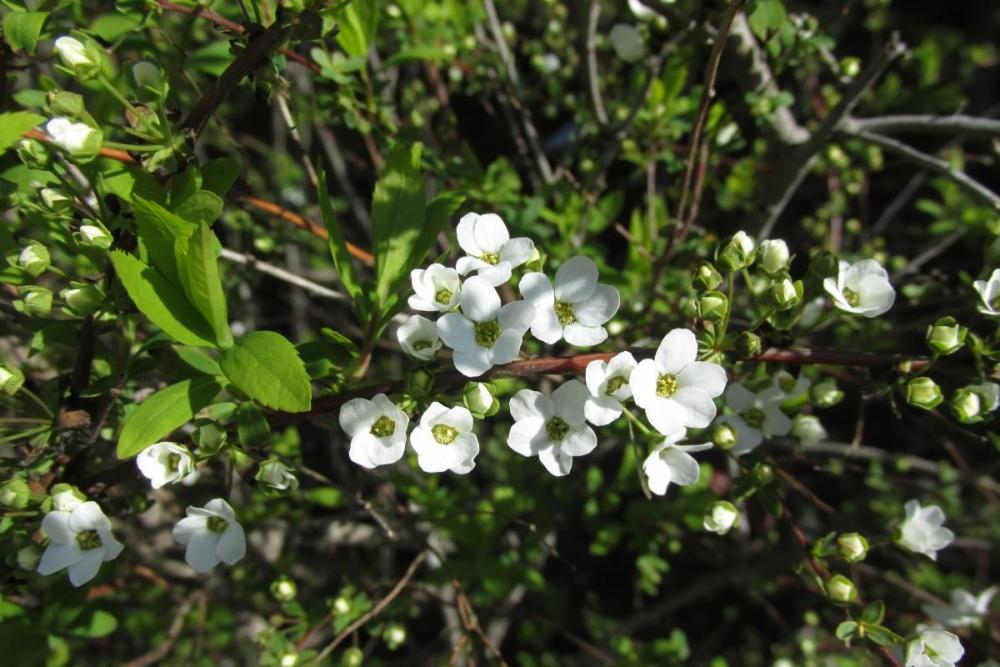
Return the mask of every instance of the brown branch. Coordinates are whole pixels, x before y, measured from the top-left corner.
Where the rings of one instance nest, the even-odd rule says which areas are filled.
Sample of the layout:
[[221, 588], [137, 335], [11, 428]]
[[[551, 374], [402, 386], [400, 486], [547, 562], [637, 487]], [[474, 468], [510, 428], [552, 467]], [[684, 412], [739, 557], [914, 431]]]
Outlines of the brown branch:
[[918, 115], [895, 115], [867, 118], [846, 118], [843, 125], [847, 131], [870, 131], [882, 134], [908, 133], [939, 133], [963, 135], [981, 135], [987, 137], [1000, 136], [1000, 120], [956, 114], [948, 116]]
[[402, 577], [388, 594], [381, 600], [368, 612], [349, 625], [328, 644], [313, 660], [313, 664], [321, 664], [325, 658], [345, 640], [369, 621], [379, 615], [405, 588], [409, 583], [422, 563], [426, 560], [427, 555], [426, 551], [421, 551], [411, 563]]
[[205, 596], [204, 591], [197, 591], [185, 599], [179, 606], [164, 641], [153, 650], [125, 664], [125, 667], [144, 667], [158, 663], [168, 656], [183, 629], [185, 620], [193, 605], [196, 600]]

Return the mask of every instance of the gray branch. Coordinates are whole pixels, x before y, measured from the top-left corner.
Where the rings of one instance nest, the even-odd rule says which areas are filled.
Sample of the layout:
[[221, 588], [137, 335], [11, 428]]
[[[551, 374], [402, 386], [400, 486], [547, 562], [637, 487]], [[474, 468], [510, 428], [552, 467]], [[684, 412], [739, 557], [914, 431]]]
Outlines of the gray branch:
[[840, 130], [844, 135], [862, 140], [894, 154], [932, 173], [948, 178], [954, 182], [973, 198], [983, 204], [990, 207], [995, 211], [1000, 211], [1000, 196], [964, 172], [955, 168], [947, 161], [931, 156], [895, 139], [871, 132]]
[[947, 116], [919, 115], [896, 115], [868, 118], [849, 118], [844, 121], [843, 128], [850, 132], [874, 132], [884, 135], [890, 135], [900, 133], [940, 133], [952, 135], [979, 135], [989, 137], [1000, 136], [1000, 120], [956, 114]]

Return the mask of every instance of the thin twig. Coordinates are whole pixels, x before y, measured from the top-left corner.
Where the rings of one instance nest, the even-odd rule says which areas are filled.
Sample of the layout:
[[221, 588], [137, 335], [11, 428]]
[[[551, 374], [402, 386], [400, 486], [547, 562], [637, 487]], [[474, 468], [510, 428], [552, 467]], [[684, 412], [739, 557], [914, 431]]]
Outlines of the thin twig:
[[421, 551], [411, 563], [402, 577], [388, 594], [381, 600], [368, 612], [349, 625], [328, 644], [313, 660], [313, 664], [320, 664], [346, 639], [368, 622], [377, 616], [403, 591], [427, 557], [427, 551]]
[[223, 247], [220, 252], [220, 257], [233, 263], [248, 266], [260, 272], [299, 288], [317, 297], [344, 302], [350, 302], [350, 298], [346, 295], [318, 284], [281, 268], [258, 259], [252, 255], [239, 253]]
[[922, 134], [933, 133], [968, 135], [981, 135], [987, 137], [1000, 136], [1000, 120], [957, 114], [946, 116], [920, 115], [895, 115], [867, 118], [849, 118], [844, 120], [844, 129], [853, 132], [874, 132], [884, 135], [913, 132]]
[[589, 85], [590, 95], [597, 121], [600, 126], [606, 125], [609, 121], [602, 97], [596, 50], [596, 36], [601, 10], [600, 0], [591, 0], [586, 41], [586, 47]]
[[186, 618], [197, 599], [206, 597], [204, 591], [200, 590], [193, 593], [183, 600], [179, 605], [164, 641], [153, 650], [125, 664], [125, 667], [144, 667], [158, 663], [167, 657], [178, 639], [183, 629]]

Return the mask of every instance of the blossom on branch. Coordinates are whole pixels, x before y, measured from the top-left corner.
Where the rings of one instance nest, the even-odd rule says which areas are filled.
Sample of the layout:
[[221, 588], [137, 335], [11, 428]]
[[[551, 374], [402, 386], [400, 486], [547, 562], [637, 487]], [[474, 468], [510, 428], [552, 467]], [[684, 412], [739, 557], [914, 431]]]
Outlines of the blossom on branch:
[[503, 220], [496, 214], [483, 214], [469, 213], [462, 217], [457, 226], [458, 244], [468, 255], [457, 260], [456, 267], [459, 274], [464, 276], [473, 271], [495, 288], [511, 279], [512, 270], [528, 261], [535, 252], [534, 243], [526, 237], [511, 238]]
[[409, 417], [382, 393], [378, 393], [371, 399], [357, 398], [347, 401], [341, 408], [339, 415], [340, 426], [351, 439], [349, 454], [350, 460], [368, 469], [397, 462], [404, 455]]
[[397, 339], [404, 352], [412, 358], [422, 361], [431, 361], [443, 345], [438, 334], [436, 323], [420, 315], [412, 315], [397, 330]]
[[665, 495], [668, 486], [673, 483], [683, 487], [694, 483], [700, 478], [700, 468], [696, 460], [689, 453], [703, 451], [713, 448], [711, 443], [684, 445], [676, 445], [678, 441], [682, 440], [686, 434], [686, 429], [681, 429], [664, 439], [644, 461], [642, 467], [647, 477], [650, 491], [658, 495]]
[[852, 264], [840, 260], [837, 278], [829, 277], [824, 279], [823, 286], [838, 309], [872, 318], [883, 314], [891, 308], [895, 299], [895, 291], [889, 281], [887, 271], [875, 260], [862, 260]]
[[995, 317], [1000, 316], [1000, 269], [995, 269], [992, 273], [989, 279], [985, 281], [981, 280], [974, 281], [973, 286], [975, 290], [980, 296], [980, 303], [977, 307], [980, 313], [988, 316]]
[[787, 435], [791, 430], [792, 422], [779, 407], [784, 397], [781, 390], [772, 387], [756, 393], [752, 392], [740, 383], [729, 385], [725, 392], [725, 407], [733, 413], [725, 415], [718, 420], [718, 424], [727, 424], [736, 431], [737, 439], [730, 452], [737, 456], [745, 454], [757, 448], [765, 437], [770, 437]]
[[123, 545], [112, 535], [110, 522], [96, 502], [89, 501], [78, 504], [69, 511], [52, 510], [44, 517], [41, 527], [50, 542], [42, 556], [37, 569], [40, 575], [48, 575], [63, 569], [68, 569], [69, 580], [74, 587], [78, 587], [94, 578], [99, 570], [101, 563], [115, 559], [123, 549]]
[[170, 442], [159, 442], [151, 445], [143, 450], [136, 458], [136, 464], [142, 474], [150, 480], [153, 489], [158, 489], [167, 484], [183, 481], [197, 477], [194, 459], [189, 449], [185, 446]]
[[584, 405], [586, 420], [597, 426], [607, 425], [619, 417], [623, 411], [622, 402], [632, 397], [632, 391], [629, 382], [632, 372], [638, 364], [630, 352], [621, 352], [608, 361], [596, 360], [589, 363], [586, 369], [586, 385], [590, 393]]
[[449, 312], [458, 308], [461, 288], [461, 280], [457, 271], [436, 263], [431, 265], [426, 269], [415, 269], [411, 271], [411, 283], [415, 294], [409, 297], [408, 304], [411, 309], [421, 311]]
[[576, 256], [563, 263], [556, 273], [554, 285], [544, 274], [535, 272], [524, 275], [519, 284], [519, 289], [525, 299], [535, 307], [535, 316], [531, 324], [531, 333], [538, 339], [546, 343], [553, 344], [564, 338], [568, 343], [578, 346], [587, 346], [599, 344], [607, 339], [607, 331], [603, 325], [613, 317], [620, 305], [620, 294], [615, 288], [597, 283], [598, 268], [592, 259], [582, 256]]
[[964, 650], [957, 636], [949, 632], [941, 630], [925, 630], [917, 637], [907, 642], [905, 649], [905, 667], [952, 667], [964, 656]]
[[939, 506], [933, 505], [922, 508], [918, 500], [910, 500], [905, 505], [905, 517], [895, 542], [910, 551], [922, 554], [933, 560], [937, 561], [937, 552], [951, 544], [955, 537], [952, 531], [942, 526], [947, 517]]
[[597, 445], [596, 433], [585, 423], [584, 404], [588, 395], [587, 387], [577, 380], [571, 380], [564, 383], [549, 396], [529, 389], [521, 389], [510, 401], [510, 412], [515, 421], [508, 434], [507, 443], [512, 450], [524, 456], [536, 456], [553, 476], [566, 476], [572, 468], [572, 458], [589, 454]]
[[242, 559], [246, 552], [246, 541], [244, 529], [236, 519], [234, 510], [224, 499], [217, 498], [210, 501], [203, 507], [188, 506], [186, 510], [187, 517], [178, 521], [173, 530], [173, 536], [176, 541], [186, 546], [185, 560], [198, 574], [209, 571], [221, 562], [232, 565]]
[[410, 435], [410, 442], [418, 458], [418, 464], [423, 471], [430, 473], [439, 473], [448, 470], [458, 474], [468, 474], [475, 466], [475, 458], [481, 449], [477, 437], [472, 431], [473, 423], [472, 413], [465, 407], [459, 406], [449, 408], [438, 402], [434, 402], [424, 411], [419, 424]]

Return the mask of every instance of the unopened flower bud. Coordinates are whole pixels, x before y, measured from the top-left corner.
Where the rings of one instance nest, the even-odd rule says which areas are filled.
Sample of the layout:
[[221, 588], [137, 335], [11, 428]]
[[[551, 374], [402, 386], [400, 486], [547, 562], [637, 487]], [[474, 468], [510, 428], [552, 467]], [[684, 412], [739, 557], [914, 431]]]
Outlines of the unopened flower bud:
[[352, 607], [351, 603], [345, 596], [339, 596], [332, 602], [332, 609], [336, 614], [345, 615], [351, 611]]
[[726, 295], [717, 291], [711, 291], [704, 294], [698, 299], [698, 309], [700, 317], [705, 320], [712, 321], [720, 321], [725, 318], [729, 304]]
[[730, 501], [716, 501], [705, 513], [703, 519], [703, 526], [705, 530], [720, 535], [725, 535], [739, 522], [739, 513], [736, 507]]
[[737, 443], [738, 437], [737, 430], [729, 424], [720, 423], [715, 425], [710, 432], [710, 439], [713, 444], [721, 449], [726, 450], [731, 448]]
[[33, 241], [22, 249], [18, 257], [17, 263], [19, 267], [33, 277], [36, 277], [47, 270], [51, 262], [51, 257], [46, 247], [39, 243]]
[[346, 667], [361, 667], [364, 661], [364, 653], [359, 647], [349, 647], [344, 653], [342, 657], [342, 664]]
[[959, 325], [953, 317], [944, 317], [939, 319], [932, 325], [928, 327], [926, 337], [928, 346], [935, 352], [942, 355], [949, 355], [959, 350], [964, 344], [968, 331], [967, 327]]
[[16, 557], [16, 561], [19, 567], [28, 571], [33, 571], [37, 568], [41, 555], [38, 548], [34, 544], [30, 544], [18, 550]]
[[730, 272], [738, 271], [749, 266], [753, 263], [754, 257], [755, 243], [753, 239], [743, 231], [739, 231], [723, 246], [719, 253], [719, 262]]
[[46, 288], [35, 286], [21, 286], [18, 290], [22, 298], [22, 302], [16, 302], [15, 307], [28, 315], [44, 317], [48, 315], [51, 311], [53, 296], [52, 292]]
[[80, 316], [85, 316], [93, 312], [102, 302], [104, 298], [103, 292], [98, 286], [88, 283], [77, 283], [73, 282], [71, 287], [64, 290], [59, 294], [70, 311], [74, 314]]
[[696, 286], [703, 291], [710, 291], [715, 290], [721, 285], [723, 278], [716, 268], [711, 263], [703, 262], [696, 271], [694, 279]]
[[779, 310], [786, 310], [797, 306], [801, 301], [803, 290], [803, 286], [801, 281], [793, 281], [786, 277], [773, 283], [771, 290], [771, 294]]
[[609, 41], [617, 56], [627, 62], [634, 62], [642, 58], [646, 52], [646, 45], [640, 32], [633, 26], [627, 24], [619, 23], [614, 25], [608, 35]]
[[55, 41], [54, 48], [65, 66], [82, 82], [99, 74], [101, 67], [101, 54], [99, 48], [93, 43], [88, 40], [86, 44], [75, 38], [67, 36], [62, 36]]
[[495, 415], [498, 411], [500, 406], [499, 402], [495, 397], [495, 390], [491, 383], [470, 382], [466, 385], [463, 395], [463, 402], [465, 406], [471, 412], [473, 416], [479, 419]]
[[799, 414], [792, 419], [791, 434], [804, 444], [811, 444], [825, 440], [829, 435], [818, 418], [812, 415]]
[[49, 121], [45, 126], [47, 134], [51, 137], [51, 143], [64, 151], [78, 161], [83, 162], [93, 159], [100, 151], [103, 141], [103, 136], [101, 131], [84, 123], [74, 122], [64, 117], [57, 117]]
[[850, 563], [854, 563], [859, 562], [865, 559], [869, 548], [869, 544], [866, 538], [858, 533], [855, 532], [851, 533], [845, 533], [838, 536], [837, 541], [838, 554], [845, 560]]
[[750, 359], [754, 358], [760, 354], [762, 350], [762, 342], [760, 337], [754, 333], [749, 331], [743, 331], [737, 339], [735, 349], [738, 356], [742, 359]]
[[42, 188], [39, 194], [47, 208], [57, 211], [66, 210], [72, 206], [72, 200], [57, 189], [53, 188]]
[[30, 499], [30, 489], [27, 483], [23, 479], [16, 478], [5, 481], [0, 487], [0, 505], [13, 509], [22, 509], [26, 507]]
[[294, 581], [286, 576], [281, 576], [271, 583], [270, 589], [272, 596], [277, 600], [285, 603], [290, 602], [296, 598], [297, 594], [297, 587]]
[[398, 649], [406, 640], [407, 636], [407, 632], [405, 627], [397, 623], [394, 623], [389, 625], [383, 633], [383, 637], [389, 649], [394, 650]]
[[829, 378], [816, 383], [811, 389], [811, 394], [814, 401], [817, 406], [826, 408], [831, 407], [839, 403], [844, 397], [844, 392], [838, 388], [835, 380]]
[[48, 166], [49, 154], [39, 141], [28, 139], [22, 139], [18, 144], [16, 151], [21, 162], [30, 168], [37, 169], [44, 169]]
[[24, 375], [18, 368], [5, 365], [0, 365], [0, 393], [12, 396], [18, 391], [23, 384], [24, 380]]
[[751, 476], [758, 485], [763, 486], [769, 484], [774, 481], [775, 477], [774, 469], [770, 464], [764, 463], [757, 463], [751, 470]]
[[841, 604], [848, 604], [854, 601], [857, 596], [857, 589], [851, 580], [842, 575], [835, 575], [826, 582], [826, 589], [827, 595], [831, 601]]
[[48, 93], [46, 100], [47, 104], [47, 110], [51, 116], [64, 116], [72, 118], [77, 118], [86, 112], [83, 97], [79, 94], [61, 90], [56, 90]]
[[262, 462], [258, 468], [255, 479], [264, 485], [276, 490], [283, 491], [293, 491], [298, 488], [299, 482], [289, 467], [280, 461], [275, 459], [269, 459]]
[[988, 413], [996, 410], [1000, 401], [1000, 385], [993, 383], [982, 383], [977, 385], [970, 385], [956, 391], [952, 398], [950, 403], [953, 414], [960, 421], [964, 423], [974, 423], [982, 421]]
[[86, 501], [86, 497], [75, 487], [66, 483], [61, 483], [54, 486], [51, 491], [51, 510], [58, 511], [70, 512], [79, 505]]
[[89, 224], [85, 224], [80, 227], [76, 241], [81, 245], [104, 249], [108, 249], [111, 245], [113, 240], [110, 234], [101, 226]]
[[931, 378], [925, 377], [918, 377], [910, 380], [906, 386], [906, 400], [910, 405], [927, 410], [930, 410], [940, 405], [943, 400], [943, 394], [940, 388]]
[[771, 239], [761, 242], [758, 253], [758, 264], [763, 271], [770, 275], [776, 275], [788, 268], [790, 257], [789, 249], [785, 241], [780, 239]]
[[151, 92], [158, 95], [163, 89], [165, 81], [162, 73], [160, 69], [155, 63], [148, 61], [141, 61], [133, 65], [132, 70], [133, 79], [139, 89], [147, 89]]

